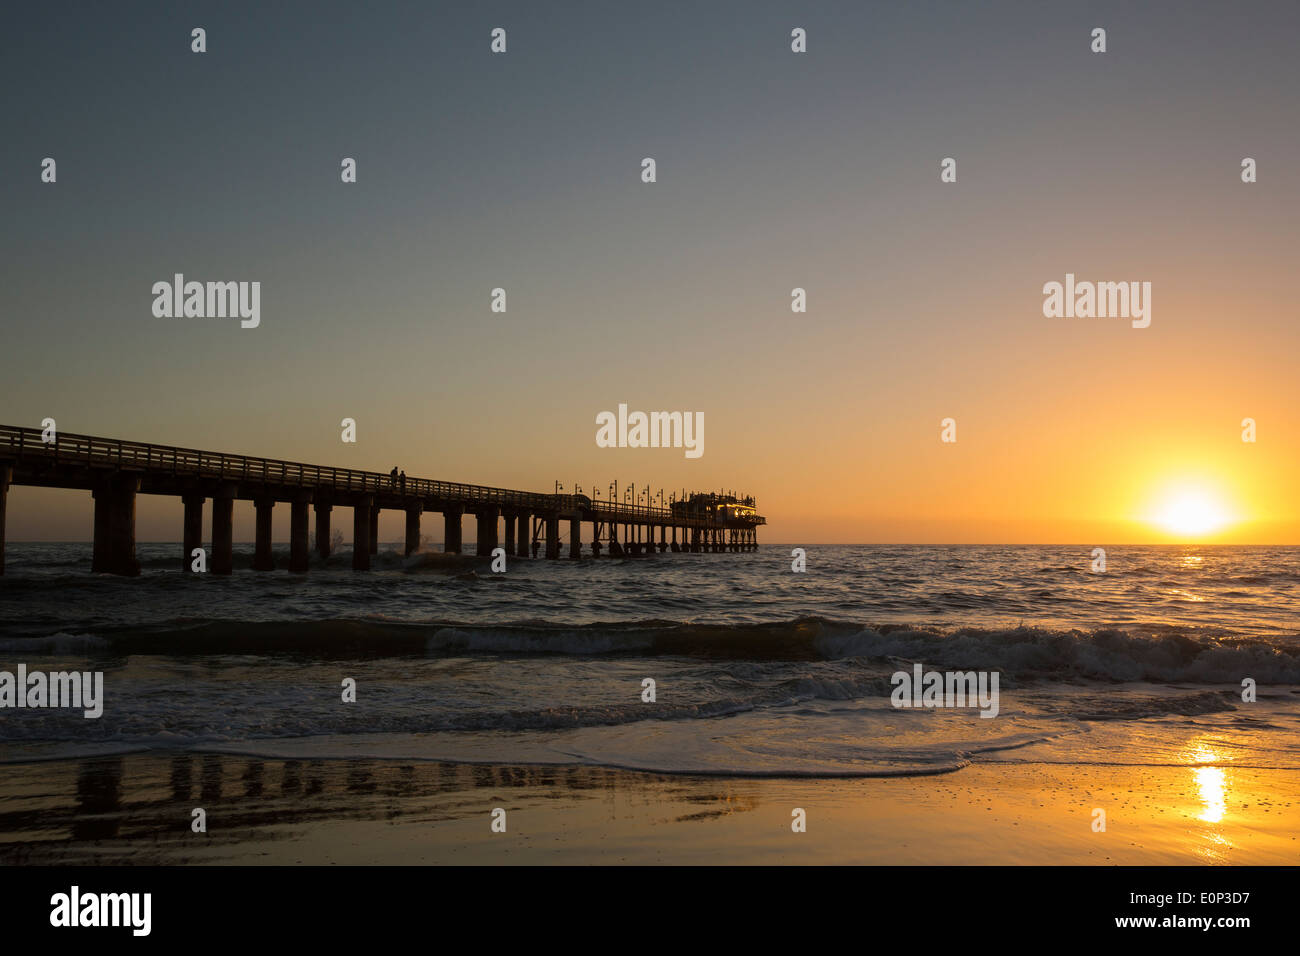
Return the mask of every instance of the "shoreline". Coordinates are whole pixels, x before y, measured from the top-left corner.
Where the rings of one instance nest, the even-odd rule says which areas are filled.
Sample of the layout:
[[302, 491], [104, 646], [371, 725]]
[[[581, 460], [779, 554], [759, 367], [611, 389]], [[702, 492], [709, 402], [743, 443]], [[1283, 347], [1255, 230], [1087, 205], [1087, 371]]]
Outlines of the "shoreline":
[[[1083, 865], [1292, 864], [1300, 854], [1300, 780], [1293, 770], [1219, 767], [976, 762], [949, 774], [914, 777], [729, 777], [648, 773], [586, 765], [508, 765], [365, 759], [276, 760], [214, 753], [154, 752], [7, 765], [0, 791], [0, 863], [44, 865], [687, 864]], [[205, 810], [207, 833], [191, 831], [194, 808]], [[1107, 831], [1093, 832], [1093, 810], [1106, 811]], [[806, 832], [791, 831], [794, 810], [805, 810]], [[493, 810], [505, 810], [505, 832], [492, 832]]]

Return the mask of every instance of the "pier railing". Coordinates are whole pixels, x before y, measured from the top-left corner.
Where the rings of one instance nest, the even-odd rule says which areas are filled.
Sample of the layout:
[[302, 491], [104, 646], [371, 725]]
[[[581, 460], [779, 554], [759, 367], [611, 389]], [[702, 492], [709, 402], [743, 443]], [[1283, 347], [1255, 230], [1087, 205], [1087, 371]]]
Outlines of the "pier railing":
[[53, 442], [43, 442], [41, 429], [0, 425], [0, 454], [16, 458], [44, 458], [61, 462], [76, 462], [146, 470], [159, 470], [179, 475], [235, 481], [257, 481], [307, 488], [326, 488], [349, 493], [386, 493], [411, 497], [500, 506], [534, 513], [587, 511], [597, 513], [604, 520], [665, 520], [688, 525], [711, 523], [702, 515], [689, 516], [672, 513], [668, 508], [605, 501], [572, 495], [531, 493], [516, 490], [411, 477], [394, 479], [392, 474], [222, 453], [180, 447], [57, 432]]

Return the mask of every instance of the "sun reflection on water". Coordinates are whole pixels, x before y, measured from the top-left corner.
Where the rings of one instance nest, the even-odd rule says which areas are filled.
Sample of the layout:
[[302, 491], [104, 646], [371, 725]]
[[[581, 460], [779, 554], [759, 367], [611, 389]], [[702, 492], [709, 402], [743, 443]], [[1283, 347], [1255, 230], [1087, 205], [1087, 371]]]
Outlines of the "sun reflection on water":
[[[1211, 766], [1197, 766], [1192, 769], [1202, 808], [1196, 819], [1211, 823], [1221, 822], [1226, 814], [1227, 808], [1227, 776], [1222, 768]], [[1189, 753], [1190, 763], [1201, 764], [1218, 762], [1225, 758], [1204, 743], [1200, 742]]]
[[1203, 807], [1198, 819], [1206, 822], [1217, 823], [1222, 820], [1226, 812], [1225, 774], [1222, 769], [1210, 767], [1199, 767], [1194, 770], [1199, 794]]

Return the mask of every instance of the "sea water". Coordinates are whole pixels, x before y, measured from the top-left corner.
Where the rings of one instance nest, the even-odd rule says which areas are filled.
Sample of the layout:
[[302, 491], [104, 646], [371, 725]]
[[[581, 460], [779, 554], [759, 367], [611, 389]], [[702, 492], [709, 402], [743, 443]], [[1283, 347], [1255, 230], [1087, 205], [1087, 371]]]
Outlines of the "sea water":
[[[791, 573], [790, 546], [764, 545], [753, 554], [668, 554], [624, 560], [510, 560], [506, 573], [491, 573], [489, 560], [381, 546], [372, 572], [353, 573], [346, 549], [302, 575], [251, 572], [252, 545], [237, 546], [233, 576], [182, 573], [180, 543], [139, 545], [143, 574], [133, 579], [91, 574], [89, 544], [9, 544], [0, 585], [0, 668], [104, 672], [103, 714], [92, 722], [78, 712], [23, 709], [0, 712], [0, 762], [144, 751], [204, 751], [290, 758], [375, 758], [503, 763], [595, 764], [656, 771], [743, 775], [888, 775], [954, 772], [974, 761], [1237, 765], [1300, 769], [1300, 548], [1109, 547], [1105, 573], [1092, 572], [1088, 546], [809, 546], [805, 573]], [[972, 708], [905, 709], [891, 705], [891, 675], [914, 668], [998, 672], [1001, 699], [995, 720]], [[355, 681], [355, 702], [343, 702], [347, 680]]]

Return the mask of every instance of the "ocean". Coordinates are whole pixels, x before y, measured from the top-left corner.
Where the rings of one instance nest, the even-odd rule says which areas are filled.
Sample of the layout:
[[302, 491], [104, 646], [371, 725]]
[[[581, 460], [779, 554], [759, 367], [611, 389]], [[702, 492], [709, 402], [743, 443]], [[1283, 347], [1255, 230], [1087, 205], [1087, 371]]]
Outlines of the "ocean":
[[[1300, 770], [1300, 549], [1257, 547], [1114, 547], [1104, 573], [1093, 572], [1090, 546], [807, 546], [807, 571], [792, 573], [791, 546], [764, 545], [754, 554], [669, 554], [624, 560], [511, 560], [506, 573], [493, 573], [486, 559], [422, 551], [405, 559], [398, 544], [381, 545], [370, 572], [352, 572], [347, 549], [300, 575], [252, 572], [252, 544], [236, 546], [236, 573], [228, 578], [180, 572], [180, 543], [139, 545], [143, 574], [134, 580], [91, 574], [89, 544], [9, 544], [0, 585], [0, 670], [103, 671], [105, 692], [103, 717], [86, 720], [78, 710], [5, 709], [0, 717], [0, 763], [146, 752], [225, 753], [280, 759], [362, 758], [460, 763], [580, 765], [727, 776], [916, 776], [957, 772], [973, 763], [1217, 765]], [[894, 707], [892, 674], [924, 670], [998, 672], [1001, 703], [993, 720], [971, 707]], [[355, 702], [342, 700], [347, 680], [355, 681]], [[1242, 699], [1246, 679], [1254, 682], [1256, 700]], [[287, 566], [286, 546], [276, 549], [277, 567]]]

